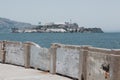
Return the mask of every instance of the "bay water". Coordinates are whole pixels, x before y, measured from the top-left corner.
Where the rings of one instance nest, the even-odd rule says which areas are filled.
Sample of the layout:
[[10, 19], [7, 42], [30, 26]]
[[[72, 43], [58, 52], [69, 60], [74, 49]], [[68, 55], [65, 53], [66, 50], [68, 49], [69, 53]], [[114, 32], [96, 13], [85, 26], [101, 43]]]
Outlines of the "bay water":
[[113, 49], [120, 49], [120, 33], [0, 33], [0, 40], [16, 41], [20, 41], [23, 42], [29, 41], [34, 42], [38, 44], [42, 47], [44, 47], [49, 48], [52, 42], [53, 43], [59, 43], [63, 44], [76, 45], [90, 45], [94, 47], [106, 48]]

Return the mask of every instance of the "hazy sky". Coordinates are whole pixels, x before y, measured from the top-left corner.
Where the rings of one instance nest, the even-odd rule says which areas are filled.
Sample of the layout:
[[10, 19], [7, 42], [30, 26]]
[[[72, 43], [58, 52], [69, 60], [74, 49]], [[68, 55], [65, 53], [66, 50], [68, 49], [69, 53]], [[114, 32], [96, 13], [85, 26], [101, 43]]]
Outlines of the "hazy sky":
[[120, 32], [120, 0], [0, 0], [0, 17], [7, 18], [18, 21], [27, 22], [31, 23], [32, 24], [37, 24], [41, 21], [42, 23], [49, 22], [63, 22], [72, 20], [72, 22], [76, 22], [80, 25], [78, 26], [91, 27], [99, 27], [103, 29], [103, 30], [108, 32], [113, 31], [113, 32], [115, 31]]

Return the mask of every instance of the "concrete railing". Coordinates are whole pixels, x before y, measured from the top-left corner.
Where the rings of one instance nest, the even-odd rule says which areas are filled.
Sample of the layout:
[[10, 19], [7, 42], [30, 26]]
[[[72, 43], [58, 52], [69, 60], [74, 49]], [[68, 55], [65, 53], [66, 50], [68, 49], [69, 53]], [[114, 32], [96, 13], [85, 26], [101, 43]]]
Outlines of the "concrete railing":
[[49, 69], [50, 63], [49, 65], [50, 61], [49, 63], [50, 59], [50, 56], [49, 49], [40, 47], [40, 46], [32, 42], [26, 42], [24, 43], [20, 42], [4, 41], [0, 41], [0, 62], [4, 63], [8, 63], [18, 65], [23, 66], [27, 68], [32, 67], [38, 69], [36, 68], [40, 68], [42, 70], [48, 71]]
[[80, 80], [119, 80], [120, 78], [119, 73], [120, 75], [120, 49], [112, 50], [111, 49], [97, 48], [90, 46], [78, 46], [70, 45], [56, 44], [52, 44], [51, 49], [51, 62], [52, 64], [51, 69], [51, 73], [57, 73], [68, 76], [76, 78]]
[[2, 63], [6, 63], [23, 66], [27, 68], [28, 68], [32, 67], [36, 69], [38, 68], [45, 71], [50, 71], [51, 74], [55, 74], [57, 73], [63, 75], [81, 80], [119, 80], [120, 78], [119, 73], [120, 75], [120, 50], [118, 49], [114, 50], [101, 48], [97, 48], [89, 46], [85, 46], [67, 45], [59, 44], [55, 43], [51, 45], [51, 46], [49, 49], [40, 47], [40, 46], [32, 42], [26, 42], [24, 43], [20, 42], [4, 41], [0, 41], [0, 62]]

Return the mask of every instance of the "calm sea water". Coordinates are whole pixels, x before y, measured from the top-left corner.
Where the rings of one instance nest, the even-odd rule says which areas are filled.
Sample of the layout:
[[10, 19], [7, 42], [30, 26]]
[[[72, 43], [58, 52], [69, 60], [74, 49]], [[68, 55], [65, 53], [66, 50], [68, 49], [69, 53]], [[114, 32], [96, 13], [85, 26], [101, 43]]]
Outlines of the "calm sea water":
[[79, 45], [90, 45], [96, 47], [107, 48], [114, 49], [112, 48], [116, 49], [120, 49], [120, 33], [0, 33], [0, 40], [4, 40], [17, 41], [25, 42], [26, 41], [31, 41], [36, 43], [43, 47], [48, 47], [46, 48], [50, 47], [51, 43], [60, 43], [64, 44]]

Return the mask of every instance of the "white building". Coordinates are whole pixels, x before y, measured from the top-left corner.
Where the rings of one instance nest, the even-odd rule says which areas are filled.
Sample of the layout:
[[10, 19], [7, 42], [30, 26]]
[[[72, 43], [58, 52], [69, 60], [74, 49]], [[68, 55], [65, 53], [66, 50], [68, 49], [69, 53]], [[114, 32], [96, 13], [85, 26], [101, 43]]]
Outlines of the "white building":
[[66, 30], [62, 29], [47, 29], [46, 32], [66, 32]]

